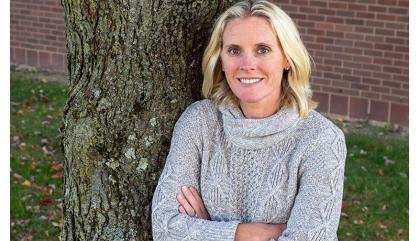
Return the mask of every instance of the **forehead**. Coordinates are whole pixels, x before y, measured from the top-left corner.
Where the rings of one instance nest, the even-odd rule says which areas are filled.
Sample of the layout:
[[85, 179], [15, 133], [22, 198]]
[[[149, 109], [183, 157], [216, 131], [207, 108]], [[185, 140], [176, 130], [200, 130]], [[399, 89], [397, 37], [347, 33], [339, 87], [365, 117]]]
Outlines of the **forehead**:
[[231, 20], [227, 23], [223, 33], [223, 43], [227, 45], [228, 44], [236, 44], [240, 45], [262, 43], [269, 43], [273, 44], [278, 43], [276, 34], [274, 32], [269, 22], [265, 18], [261, 17], [253, 17], [240, 18], [236, 18]]

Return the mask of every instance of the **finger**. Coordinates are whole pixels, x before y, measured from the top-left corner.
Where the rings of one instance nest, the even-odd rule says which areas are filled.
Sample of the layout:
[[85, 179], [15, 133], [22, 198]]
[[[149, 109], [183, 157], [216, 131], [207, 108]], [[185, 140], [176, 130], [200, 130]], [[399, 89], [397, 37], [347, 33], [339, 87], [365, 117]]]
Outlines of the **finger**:
[[199, 207], [200, 212], [202, 212], [204, 217], [210, 216], [209, 215], [205, 207], [205, 205], [199, 193], [194, 187], [190, 187], [190, 189], [195, 198], [200, 204], [200, 209]]
[[186, 213], [187, 214], [192, 217], [195, 216], [195, 211], [189, 203], [182, 193], [179, 193], [176, 198], [177, 198], [177, 200], [180, 204], [185, 209]]
[[198, 191], [193, 187], [189, 187], [190, 190], [192, 194], [195, 198], [197, 200], [201, 200], [202, 202], [202, 199]]
[[185, 208], [184, 210], [183, 206], [180, 205], [178, 209], [179, 212], [183, 214], [187, 214]]
[[183, 193], [185, 198], [186, 198], [188, 202], [191, 206], [198, 214], [202, 213], [202, 206], [203, 206], [201, 198], [198, 195], [198, 198], [195, 198], [195, 197], [191, 191], [188, 187], [184, 186], [183, 188], [182, 186], [182, 193]]

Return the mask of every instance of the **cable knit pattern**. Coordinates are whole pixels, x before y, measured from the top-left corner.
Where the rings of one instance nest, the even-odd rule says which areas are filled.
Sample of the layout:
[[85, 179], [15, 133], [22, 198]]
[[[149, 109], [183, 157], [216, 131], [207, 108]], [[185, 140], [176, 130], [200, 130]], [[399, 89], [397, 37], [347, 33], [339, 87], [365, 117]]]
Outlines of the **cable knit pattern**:
[[[314, 110], [305, 118], [299, 118], [297, 110], [290, 108], [283, 108], [272, 116], [262, 119], [246, 119], [237, 106], [221, 106], [216, 110], [208, 100], [201, 100], [188, 107], [176, 123], [167, 160], [154, 194], [152, 205], [152, 223], [154, 240], [233, 240], [238, 223], [287, 223], [287, 227], [278, 241], [337, 241], [336, 233], [339, 222], [343, 190], [344, 166], [346, 155], [346, 147], [343, 133], [333, 124]], [[194, 186], [201, 194], [212, 220], [203, 220], [179, 213], [176, 196], [182, 186]]]

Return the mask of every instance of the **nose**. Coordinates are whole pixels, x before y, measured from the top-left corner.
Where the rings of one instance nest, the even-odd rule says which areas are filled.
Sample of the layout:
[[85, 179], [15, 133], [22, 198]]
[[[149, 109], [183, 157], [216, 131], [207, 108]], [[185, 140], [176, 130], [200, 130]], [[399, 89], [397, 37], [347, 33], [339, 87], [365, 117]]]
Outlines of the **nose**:
[[240, 63], [240, 70], [248, 71], [257, 69], [255, 68], [256, 64], [254, 56], [250, 54], [246, 54], [242, 56]]

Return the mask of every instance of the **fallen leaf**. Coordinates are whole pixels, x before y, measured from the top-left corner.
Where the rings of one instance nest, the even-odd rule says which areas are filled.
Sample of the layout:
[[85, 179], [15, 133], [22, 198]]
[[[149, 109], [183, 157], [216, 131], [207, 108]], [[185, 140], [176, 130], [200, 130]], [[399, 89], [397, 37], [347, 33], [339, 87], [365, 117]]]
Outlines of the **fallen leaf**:
[[52, 151], [48, 150], [47, 146], [43, 146], [42, 148], [43, 152], [47, 155], [51, 155], [52, 153]]
[[61, 179], [63, 177], [61, 172], [58, 172], [52, 176], [51, 177], [51, 178], [56, 179]]
[[16, 135], [12, 136], [13, 145], [14, 144], [19, 144], [20, 142], [20, 137]]
[[29, 234], [27, 234], [23, 236], [20, 240], [21, 241], [32, 241], [33, 240], [33, 236]]
[[364, 223], [365, 222], [361, 219], [357, 220], [354, 220], [353, 223], [359, 225], [363, 225]]
[[390, 159], [386, 156], [384, 156], [385, 163], [384, 161], [385, 166], [387, 166], [395, 164], [395, 161]]
[[387, 229], [387, 226], [381, 223], [379, 223], [378, 227], [379, 225], [379, 228], [383, 229]]
[[43, 83], [48, 83], [48, 80], [46, 78], [42, 78], [41, 81]]
[[62, 167], [62, 165], [54, 165], [50, 167], [52, 168], [52, 169], [56, 171], [60, 171]]
[[47, 198], [43, 200], [42, 199], [41, 204], [45, 206], [50, 205], [54, 203], [53, 200]]
[[18, 146], [20, 150], [24, 150], [25, 146], [26, 148], [26, 143], [23, 142], [18, 145]]
[[44, 145], [48, 145], [49, 143], [48, 139], [44, 138], [41, 139], [41, 144]]
[[31, 186], [31, 182], [29, 180], [25, 180], [22, 184], [24, 187], [29, 188]]
[[45, 194], [51, 194], [51, 193], [50, 189], [46, 186], [45, 186], [41, 188], [41, 192]]
[[15, 174], [14, 172], [13, 177], [19, 180], [23, 178], [22, 176], [16, 173]]
[[22, 201], [24, 201], [30, 198], [32, 198], [32, 195], [30, 194], [28, 195], [26, 195], [21, 198]]
[[349, 215], [347, 213], [343, 212], [341, 212], [341, 217], [348, 218], [349, 218]]
[[47, 96], [43, 96], [41, 100], [43, 103], [49, 103], [49, 98]]
[[384, 176], [384, 171], [381, 169], [378, 170], [378, 175], [380, 176]]

